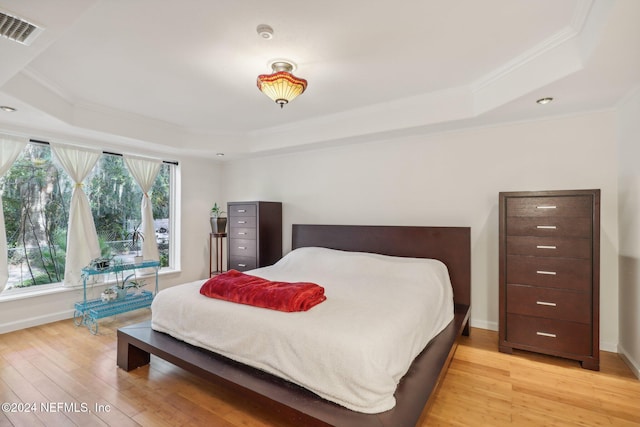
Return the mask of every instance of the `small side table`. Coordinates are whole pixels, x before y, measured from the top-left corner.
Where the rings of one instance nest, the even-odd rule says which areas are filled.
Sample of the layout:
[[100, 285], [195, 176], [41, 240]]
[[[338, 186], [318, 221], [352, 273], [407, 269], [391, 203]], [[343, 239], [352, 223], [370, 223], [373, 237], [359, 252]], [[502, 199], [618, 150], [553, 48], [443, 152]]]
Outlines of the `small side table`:
[[[224, 272], [223, 269], [223, 256], [224, 240], [227, 236], [227, 233], [210, 233], [210, 242], [209, 265], [210, 277], [211, 277]], [[212, 259], [214, 248], [215, 243], [215, 270], [213, 270]]]

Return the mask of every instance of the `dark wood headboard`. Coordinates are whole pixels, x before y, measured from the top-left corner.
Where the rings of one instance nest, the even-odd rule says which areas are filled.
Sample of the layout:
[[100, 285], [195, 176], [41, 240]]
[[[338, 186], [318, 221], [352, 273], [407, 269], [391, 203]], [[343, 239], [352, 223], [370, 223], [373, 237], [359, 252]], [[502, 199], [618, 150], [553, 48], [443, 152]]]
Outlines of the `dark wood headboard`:
[[393, 256], [436, 259], [442, 261], [448, 268], [454, 292], [454, 303], [471, 306], [471, 248], [469, 227], [430, 227], [396, 226], [334, 225], [318, 225], [294, 224], [292, 231], [292, 249], [315, 246], [348, 251], [367, 252]]

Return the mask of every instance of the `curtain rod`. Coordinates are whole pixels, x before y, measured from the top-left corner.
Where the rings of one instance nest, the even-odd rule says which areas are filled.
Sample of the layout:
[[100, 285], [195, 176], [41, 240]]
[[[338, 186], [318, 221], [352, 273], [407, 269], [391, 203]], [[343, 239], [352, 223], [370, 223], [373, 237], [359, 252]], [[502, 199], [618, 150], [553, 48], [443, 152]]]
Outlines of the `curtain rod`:
[[[29, 139], [29, 142], [39, 144], [45, 145], [49, 145], [51, 144], [47, 141], [38, 140], [34, 139]], [[103, 154], [112, 155], [116, 156], [123, 157], [123, 154], [119, 153], [110, 152], [106, 151], [102, 151]], [[177, 165], [180, 164], [176, 161], [170, 161], [162, 160], [162, 163], [167, 164]]]

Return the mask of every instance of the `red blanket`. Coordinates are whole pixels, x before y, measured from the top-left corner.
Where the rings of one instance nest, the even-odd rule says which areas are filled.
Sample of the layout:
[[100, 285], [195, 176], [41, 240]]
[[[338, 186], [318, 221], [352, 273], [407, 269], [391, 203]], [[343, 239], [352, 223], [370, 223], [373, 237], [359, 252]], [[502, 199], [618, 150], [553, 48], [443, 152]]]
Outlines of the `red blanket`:
[[314, 283], [302, 282], [295, 283], [271, 281], [258, 277], [245, 274], [235, 270], [230, 270], [206, 281], [200, 289], [201, 294], [208, 297], [287, 312], [306, 311], [325, 300], [324, 288]]

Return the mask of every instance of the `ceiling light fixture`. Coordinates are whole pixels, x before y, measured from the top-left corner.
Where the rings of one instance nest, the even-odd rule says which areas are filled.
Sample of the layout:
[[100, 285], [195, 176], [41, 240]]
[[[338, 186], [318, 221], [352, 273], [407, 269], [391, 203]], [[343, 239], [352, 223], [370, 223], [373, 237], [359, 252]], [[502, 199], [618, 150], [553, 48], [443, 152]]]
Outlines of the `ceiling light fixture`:
[[307, 81], [294, 76], [291, 72], [293, 71], [294, 65], [286, 61], [276, 61], [271, 64], [273, 70], [272, 74], [259, 75], [257, 78], [257, 88], [273, 100], [282, 107], [304, 92], [307, 86]]
[[0, 106], [0, 109], [6, 112], [13, 112], [17, 111], [17, 109], [9, 106]]
[[549, 103], [553, 101], [553, 98], [551, 97], [546, 97], [544, 98], [538, 99], [536, 102], [541, 105], [544, 105]]

